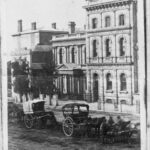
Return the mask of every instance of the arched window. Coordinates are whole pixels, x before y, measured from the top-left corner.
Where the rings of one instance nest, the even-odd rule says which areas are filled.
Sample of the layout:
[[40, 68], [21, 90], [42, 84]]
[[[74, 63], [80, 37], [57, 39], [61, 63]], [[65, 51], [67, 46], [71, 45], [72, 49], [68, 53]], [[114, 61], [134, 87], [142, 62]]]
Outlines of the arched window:
[[59, 51], [59, 63], [62, 64], [63, 62], [63, 58], [62, 47]]
[[72, 63], [75, 63], [75, 49], [73, 47], [71, 53], [72, 59]]
[[125, 47], [124, 43], [125, 45], [125, 40], [122, 36], [122, 38], [120, 38], [119, 43], [120, 52], [120, 56], [124, 56], [125, 54]]
[[97, 28], [98, 21], [97, 18], [93, 18], [92, 21], [92, 28], [95, 29]]
[[98, 45], [97, 40], [93, 40], [93, 57], [97, 57], [97, 53]]
[[112, 90], [112, 77], [110, 73], [109, 72], [106, 76], [106, 82], [107, 90]]
[[120, 83], [120, 89], [121, 91], [125, 91], [127, 89], [126, 76], [123, 72], [120, 76], [120, 81], [121, 85]]
[[106, 16], [108, 17], [105, 17], [105, 27], [110, 27], [111, 25], [111, 20], [110, 16]]
[[106, 46], [106, 57], [109, 57], [111, 54], [111, 40], [110, 39], [106, 39], [105, 48]]
[[119, 26], [121, 26], [125, 25], [125, 16], [126, 15], [122, 14], [119, 16]]

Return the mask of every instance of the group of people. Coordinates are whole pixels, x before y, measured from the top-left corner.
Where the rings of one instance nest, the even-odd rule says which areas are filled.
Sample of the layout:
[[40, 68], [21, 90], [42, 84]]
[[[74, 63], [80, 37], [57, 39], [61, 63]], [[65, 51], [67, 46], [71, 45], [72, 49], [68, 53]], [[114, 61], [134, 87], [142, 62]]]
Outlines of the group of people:
[[111, 115], [110, 117], [109, 115], [108, 123], [107, 121], [108, 125], [110, 125], [111, 126], [117, 124], [117, 125], [121, 125], [123, 121], [124, 123], [124, 120], [119, 116], [117, 116], [117, 118], [116, 123]]
[[101, 128], [103, 131], [104, 132], [105, 132], [113, 128], [114, 130], [114, 128], [118, 128], [118, 130], [121, 129], [122, 125], [126, 122], [119, 116], [118, 115], [115, 122], [112, 116], [111, 117], [110, 115], [108, 120], [105, 118], [101, 126]]

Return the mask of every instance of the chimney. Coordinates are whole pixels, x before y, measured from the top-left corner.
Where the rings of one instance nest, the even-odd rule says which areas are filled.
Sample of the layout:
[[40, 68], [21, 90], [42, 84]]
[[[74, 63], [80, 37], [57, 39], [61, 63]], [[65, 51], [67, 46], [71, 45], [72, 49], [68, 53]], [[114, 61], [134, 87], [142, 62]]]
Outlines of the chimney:
[[75, 26], [76, 26], [75, 22], [71, 21], [73, 22], [70, 22], [68, 23], [69, 31], [70, 34], [75, 33]]
[[31, 25], [31, 30], [36, 30], [36, 22], [32, 22]]
[[52, 23], [52, 28], [55, 29], [56, 29], [56, 23]]
[[22, 26], [22, 20], [18, 20], [18, 32], [22, 32], [23, 31]]

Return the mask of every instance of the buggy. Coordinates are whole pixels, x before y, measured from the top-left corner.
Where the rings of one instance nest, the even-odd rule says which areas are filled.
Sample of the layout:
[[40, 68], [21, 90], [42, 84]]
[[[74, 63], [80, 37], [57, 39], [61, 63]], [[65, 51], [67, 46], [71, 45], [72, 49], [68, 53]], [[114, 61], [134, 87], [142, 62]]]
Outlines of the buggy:
[[77, 103], [71, 103], [64, 105], [62, 108], [63, 115], [65, 119], [64, 120], [62, 125], [63, 131], [64, 134], [69, 137], [74, 135], [78, 131], [81, 135], [81, 133], [89, 135], [91, 133], [91, 129], [94, 128], [95, 130], [95, 132], [99, 132], [101, 123], [102, 123], [105, 118], [106, 117], [98, 118], [93, 118], [89, 117], [89, 105], [85, 104]]
[[34, 100], [32, 101], [24, 102], [23, 105], [23, 119], [25, 127], [29, 129], [35, 127], [39, 128], [47, 126], [46, 125], [48, 120], [51, 124], [56, 124], [56, 119], [53, 112], [51, 111], [46, 112], [44, 108], [45, 101], [41, 100]]

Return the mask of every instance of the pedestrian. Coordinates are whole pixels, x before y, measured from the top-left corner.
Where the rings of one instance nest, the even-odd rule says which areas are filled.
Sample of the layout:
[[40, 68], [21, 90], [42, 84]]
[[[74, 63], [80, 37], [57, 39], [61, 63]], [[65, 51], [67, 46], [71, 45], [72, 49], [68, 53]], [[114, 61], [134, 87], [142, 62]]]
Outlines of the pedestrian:
[[119, 116], [117, 116], [117, 122], [116, 125], [117, 123], [120, 127], [122, 125], [123, 121], [121, 117]]
[[113, 126], [115, 122], [114, 121], [112, 116], [109, 116], [108, 123], [109, 126]]

